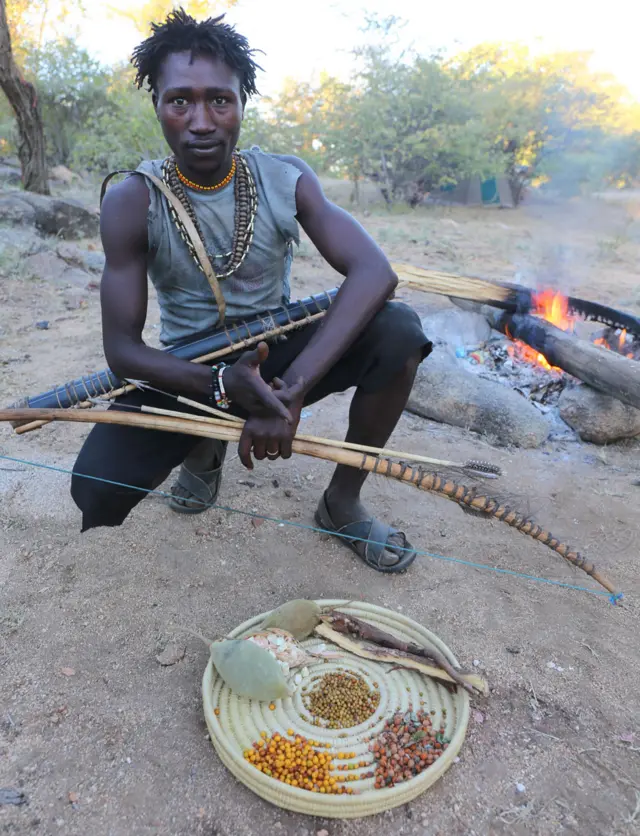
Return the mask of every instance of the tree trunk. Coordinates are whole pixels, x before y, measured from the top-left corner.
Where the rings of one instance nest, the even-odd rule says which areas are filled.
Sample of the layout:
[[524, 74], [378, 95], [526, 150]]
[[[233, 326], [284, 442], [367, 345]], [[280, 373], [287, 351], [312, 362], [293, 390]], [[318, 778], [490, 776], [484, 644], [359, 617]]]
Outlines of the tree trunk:
[[19, 135], [19, 146], [18, 153], [21, 164], [24, 190], [49, 195], [48, 175], [45, 151], [45, 138], [35, 88], [23, 78], [13, 58], [11, 42], [6, 13], [6, 0], [0, 0], [0, 86], [4, 92], [15, 114]]
[[594, 345], [560, 329], [548, 322], [527, 314], [503, 314], [496, 327], [514, 339], [519, 339], [544, 355], [550, 364], [563, 369], [598, 391], [611, 396], [630, 406], [640, 409], [640, 363], [622, 356], [613, 351]]

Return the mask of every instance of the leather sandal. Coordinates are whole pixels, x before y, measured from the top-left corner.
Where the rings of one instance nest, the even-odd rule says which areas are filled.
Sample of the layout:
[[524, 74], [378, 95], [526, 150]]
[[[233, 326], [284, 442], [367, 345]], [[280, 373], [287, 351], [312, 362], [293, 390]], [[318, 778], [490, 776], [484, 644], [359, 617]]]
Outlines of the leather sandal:
[[318, 526], [339, 539], [341, 543], [354, 552], [369, 566], [377, 571], [385, 573], [403, 573], [415, 560], [417, 553], [408, 542], [405, 534], [373, 517], [367, 520], [355, 521], [339, 528], [335, 526], [328, 509], [325, 493], [322, 498], [315, 515], [315, 520]]
[[188, 514], [202, 513], [215, 504], [219, 493], [222, 479], [222, 471], [227, 449], [228, 442], [208, 439], [204, 439], [189, 455], [182, 464], [176, 481], [172, 487], [172, 496], [168, 503], [170, 508], [177, 513]]

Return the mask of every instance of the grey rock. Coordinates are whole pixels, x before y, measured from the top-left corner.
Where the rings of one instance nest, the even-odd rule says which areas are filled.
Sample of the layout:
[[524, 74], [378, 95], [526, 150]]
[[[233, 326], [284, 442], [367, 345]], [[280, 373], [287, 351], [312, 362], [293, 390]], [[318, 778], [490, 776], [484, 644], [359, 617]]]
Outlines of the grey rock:
[[104, 253], [100, 251], [95, 251], [85, 250], [75, 244], [67, 241], [63, 241], [57, 245], [56, 250], [57, 254], [69, 264], [91, 272], [100, 273], [103, 271], [106, 260]]
[[450, 301], [457, 307], [465, 311], [475, 313], [480, 315], [489, 323], [492, 328], [496, 328], [498, 322], [503, 315], [504, 311], [495, 307], [470, 300], [461, 299], [450, 297]]
[[0, 806], [5, 805], [14, 805], [19, 806], [27, 803], [27, 799], [24, 793], [20, 790], [12, 788], [0, 788]]
[[61, 258], [54, 252], [44, 250], [28, 256], [24, 259], [24, 268], [33, 276], [52, 282], [61, 286], [86, 289], [92, 278], [90, 274], [75, 266], [69, 266], [69, 263]]
[[525, 398], [503, 385], [480, 377], [467, 370], [446, 348], [436, 347], [431, 354], [421, 365], [406, 410], [422, 417], [473, 431], [488, 437], [498, 446], [539, 447], [547, 438], [551, 428], [546, 418]]
[[21, 185], [21, 170], [18, 168], [2, 164], [4, 165], [0, 165], [0, 180], [3, 185], [17, 186]]
[[22, 199], [24, 193], [20, 192], [11, 192], [0, 195], [0, 221], [10, 225], [24, 225], [35, 226], [36, 222], [36, 212], [34, 207], [28, 202]]
[[26, 271], [31, 275], [44, 280], [50, 280], [57, 283], [62, 281], [63, 276], [68, 270], [68, 266], [66, 262], [59, 258], [56, 254], [49, 251], [45, 250], [26, 256], [23, 263]]
[[99, 214], [83, 206], [79, 201], [23, 192], [14, 192], [0, 197], [0, 220], [12, 224], [32, 224], [43, 234], [56, 236], [65, 239], [75, 239], [98, 236], [99, 230]]
[[51, 168], [49, 172], [49, 176], [51, 180], [69, 185], [78, 177], [64, 165], [59, 165]]
[[605, 444], [628, 438], [640, 436], [640, 410], [625, 404], [610, 396], [598, 392], [586, 385], [582, 384], [570, 389], [566, 387], [559, 400], [560, 417], [579, 434], [582, 440], [598, 444]]
[[481, 313], [466, 311], [454, 308], [440, 310], [427, 315], [422, 320], [422, 326], [425, 333], [434, 344], [445, 343], [455, 347], [475, 348], [483, 344], [490, 338], [492, 329], [487, 320]]
[[84, 265], [84, 269], [97, 273], [101, 273], [104, 269], [106, 261], [106, 258], [103, 252], [97, 251], [89, 251], [85, 254]]

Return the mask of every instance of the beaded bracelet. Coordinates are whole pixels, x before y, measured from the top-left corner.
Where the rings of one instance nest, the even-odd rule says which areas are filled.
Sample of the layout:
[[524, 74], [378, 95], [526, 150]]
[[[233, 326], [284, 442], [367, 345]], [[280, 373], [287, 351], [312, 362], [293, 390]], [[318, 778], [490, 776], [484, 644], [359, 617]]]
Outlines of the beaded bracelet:
[[230, 404], [224, 385], [223, 378], [223, 371], [227, 368], [227, 364], [223, 363], [219, 363], [211, 367], [212, 381], [212, 400], [219, 409], [228, 409]]

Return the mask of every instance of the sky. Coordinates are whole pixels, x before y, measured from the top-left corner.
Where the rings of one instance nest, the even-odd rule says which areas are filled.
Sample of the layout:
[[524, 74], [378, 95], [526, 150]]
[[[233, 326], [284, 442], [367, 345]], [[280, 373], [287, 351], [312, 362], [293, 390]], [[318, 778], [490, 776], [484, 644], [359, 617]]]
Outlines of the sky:
[[[640, 74], [633, 56], [637, 53], [637, 31], [630, 18], [630, 0], [611, 0], [589, 12], [587, 3], [573, 0], [538, 0], [534, 3], [515, 3], [511, 0], [460, 0], [436, 4], [418, 0], [329, 0], [311, 3], [307, 0], [240, 0], [237, 6], [227, 12], [226, 19], [248, 38], [252, 46], [266, 52], [257, 60], [266, 71], [259, 77], [259, 90], [265, 94], [276, 92], [288, 76], [309, 80], [322, 71], [345, 77], [353, 64], [348, 52], [364, 37], [359, 30], [364, 21], [365, 11], [385, 16], [393, 14], [407, 22], [402, 36], [420, 52], [427, 53], [436, 49], [454, 52], [484, 41], [519, 41], [543, 50], [585, 50], [593, 53], [593, 69], [613, 74], [640, 100]], [[105, 0], [85, 0], [86, 17], [79, 27], [80, 42], [106, 64], [127, 59], [140, 36], [123, 21], [105, 19]]]

